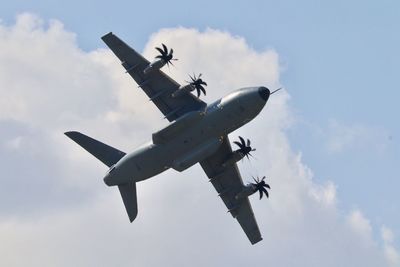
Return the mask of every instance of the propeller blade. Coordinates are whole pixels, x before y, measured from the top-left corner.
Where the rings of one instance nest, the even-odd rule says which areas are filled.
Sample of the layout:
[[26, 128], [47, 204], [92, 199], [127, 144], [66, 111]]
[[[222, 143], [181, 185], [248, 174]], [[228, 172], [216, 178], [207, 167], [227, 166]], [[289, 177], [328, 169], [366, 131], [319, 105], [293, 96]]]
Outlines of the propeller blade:
[[160, 52], [161, 55], [164, 55], [164, 51], [160, 48], [159, 47], [155, 47], [156, 50]]
[[261, 190], [257, 190], [259, 191], [260, 199], [261, 201], [263, 194]]
[[196, 88], [197, 92], [197, 97], [200, 97], [200, 90], [197, 86]]
[[262, 190], [262, 193], [263, 191], [268, 199], [269, 197], [268, 191], [264, 188], [260, 189]]
[[247, 146], [250, 147], [250, 141], [251, 140], [247, 139]]
[[163, 49], [164, 49], [164, 53], [162, 54], [166, 54], [164, 55], [168, 54], [168, 50], [165, 44], [162, 43]]
[[244, 139], [240, 136], [239, 137], [239, 138], [241, 142], [243, 147], [247, 146], [245, 144], [245, 143]]
[[235, 144], [241, 148], [242, 148], [241, 142], [240, 144], [238, 141], [234, 141], [233, 143]]
[[201, 85], [199, 85], [200, 90], [202, 91], [204, 95], [206, 95], [206, 91], [204, 87]]
[[170, 64], [169, 66], [170, 62], [168, 61], [166, 61], [166, 65], [167, 65], [169, 72], [170, 70]]

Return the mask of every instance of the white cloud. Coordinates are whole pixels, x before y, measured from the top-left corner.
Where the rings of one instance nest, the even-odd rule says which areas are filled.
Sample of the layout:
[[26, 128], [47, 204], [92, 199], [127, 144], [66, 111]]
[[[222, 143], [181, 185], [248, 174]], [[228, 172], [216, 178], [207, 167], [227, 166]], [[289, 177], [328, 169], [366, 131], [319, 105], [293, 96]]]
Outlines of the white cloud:
[[384, 250], [385, 256], [390, 267], [391, 266], [400, 266], [400, 255], [399, 253], [394, 246], [394, 235], [391, 229], [385, 226], [382, 226], [381, 231], [382, 238], [384, 243]]
[[372, 234], [372, 228], [368, 219], [363, 215], [361, 211], [357, 210], [355, 210], [350, 214], [348, 218], [348, 222], [349, 224], [352, 228], [360, 237], [364, 239], [366, 243], [370, 243], [373, 241], [371, 240]]
[[[0, 225], [0, 265], [9, 266], [126, 266], [180, 266], [189, 263], [193, 266], [235, 266], [269, 264], [280, 266], [382, 266], [398, 263], [398, 253], [387, 230], [383, 230], [383, 248], [373, 237], [371, 223], [360, 211], [355, 211], [346, 217], [337, 209], [336, 185], [329, 181], [322, 185], [313, 181], [313, 173], [302, 161], [301, 155], [293, 152], [285, 133], [293, 118], [288, 103], [289, 95], [285, 90], [271, 97], [264, 111], [252, 123], [230, 135], [233, 140], [239, 134], [250, 138], [257, 149], [256, 160], [241, 162], [240, 166], [245, 180], [252, 175], [266, 175], [272, 188], [270, 199], [263, 201], [251, 198], [253, 206], [264, 240], [255, 246], [251, 246], [237, 223], [226, 213], [226, 209], [198, 165], [183, 173], [170, 171], [138, 184], [139, 208], [138, 218], [133, 224], [129, 224], [117, 189], [104, 186], [101, 180], [105, 168], [61, 134], [64, 130], [78, 129], [127, 151], [149, 138], [152, 131], [166, 124], [161, 115], [125, 73], [109, 50], [100, 49], [87, 53], [78, 48], [74, 34], [66, 31], [59, 21], [44, 22], [34, 15], [24, 14], [18, 17], [15, 25], [7, 26], [0, 24], [0, 71], [5, 74], [0, 77], [0, 115], [1, 139], [5, 146], [0, 146], [0, 160], [5, 163], [2, 175]], [[150, 59], [156, 53], [153, 47], [163, 42], [173, 48], [179, 60], [167, 73], [182, 83], [192, 71], [202, 72], [209, 85], [205, 100], [210, 102], [241, 86], [264, 85], [274, 88], [279, 86], [279, 57], [275, 50], [257, 51], [251, 49], [244, 39], [213, 29], [200, 32], [195, 29], [178, 28], [161, 30], [152, 35], [143, 52]]]
[[320, 202], [326, 205], [335, 205], [336, 203], [336, 188], [333, 182], [332, 181], [328, 181], [325, 186], [323, 186], [315, 185], [310, 191], [311, 195], [314, 197], [316, 201]]

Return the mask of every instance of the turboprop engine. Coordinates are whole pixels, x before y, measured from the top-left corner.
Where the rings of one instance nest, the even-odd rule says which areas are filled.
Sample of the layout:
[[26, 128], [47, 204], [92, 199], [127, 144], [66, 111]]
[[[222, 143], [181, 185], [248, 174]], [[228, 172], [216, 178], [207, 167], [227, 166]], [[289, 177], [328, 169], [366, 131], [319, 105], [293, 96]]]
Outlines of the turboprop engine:
[[245, 154], [244, 154], [239, 151], [233, 151], [225, 161], [224, 161], [222, 165], [224, 167], [228, 167], [226, 166], [232, 165], [237, 162], [244, 158], [245, 156]]
[[187, 81], [186, 80], [187, 84], [179, 87], [179, 89], [172, 94], [172, 97], [176, 97], [181, 95], [186, 92], [191, 92], [195, 90], [196, 90], [197, 94], [197, 98], [198, 96], [199, 98], [202, 92], [205, 96], [206, 95], [206, 91], [204, 87], [202, 85], [207, 86], [207, 83], [201, 79], [202, 74], [200, 73], [198, 77], [197, 78], [195, 74], [193, 74], [193, 78], [190, 74], [189, 76], [191, 80], [192, 81]]
[[236, 199], [240, 199], [251, 195], [257, 192], [256, 186], [251, 183], [245, 185], [241, 191], [235, 196]]
[[244, 186], [243, 187], [241, 191], [235, 196], [236, 199], [240, 199], [251, 195], [257, 192], [258, 191], [261, 199], [264, 193], [268, 199], [269, 195], [267, 190], [266, 189], [266, 188], [270, 189], [270, 188], [269, 184], [266, 184], [265, 181], [265, 176], [260, 180], [257, 176], [257, 178], [256, 180], [253, 176], [253, 181], [254, 179], [255, 183], [250, 183]]
[[162, 59], [158, 59], [154, 61], [150, 64], [144, 69], [144, 73], [147, 74], [155, 70], [159, 70], [160, 69], [168, 63]]
[[174, 98], [179, 96], [185, 93], [186, 92], [190, 92], [195, 90], [195, 87], [191, 84], [185, 84], [187, 85], [183, 85], [179, 87], [179, 89], [172, 93], [172, 97], [174, 97]]
[[179, 60], [173, 58], [173, 49], [170, 49], [169, 54], [167, 48], [163, 43], [162, 45], [163, 49], [156, 47], [154, 48], [161, 54], [154, 57], [157, 59], [147, 66], [144, 70], [144, 73], [147, 74], [151, 72], [152, 71], [161, 69], [163, 66], [168, 65], [169, 67], [169, 64], [173, 65], [171, 61], [174, 60]]
[[256, 150], [251, 147], [251, 143], [249, 139], [247, 139], [247, 144], [245, 141], [240, 135], [239, 138], [240, 142], [236, 141], [234, 141], [234, 145], [235, 143], [239, 148], [231, 153], [222, 165], [224, 167], [231, 165], [239, 161], [245, 157], [249, 158], [249, 156], [252, 156], [250, 152], [252, 152]]

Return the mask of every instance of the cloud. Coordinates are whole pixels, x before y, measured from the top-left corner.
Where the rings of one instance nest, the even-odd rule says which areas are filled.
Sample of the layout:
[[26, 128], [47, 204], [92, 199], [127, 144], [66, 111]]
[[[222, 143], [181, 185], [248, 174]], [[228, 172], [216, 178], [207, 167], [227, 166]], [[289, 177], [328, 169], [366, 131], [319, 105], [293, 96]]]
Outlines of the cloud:
[[390, 266], [400, 266], [400, 257], [399, 253], [394, 246], [394, 235], [391, 229], [385, 226], [382, 226], [381, 231], [382, 238], [384, 242], [384, 253], [386, 258], [389, 265]]
[[364, 216], [361, 211], [357, 210], [354, 210], [348, 217], [348, 222], [356, 234], [357, 234], [362, 238], [364, 239], [365, 243], [368, 243], [367, 244], [372, 242], [371, 238], [372, 236], [372, 228], [368, 219], [364, 217]]
[[[245, 181], [252, 175], [266, 175], [272, 188], [270, 199], [265, 201], [251, 200], [264, 240], [252, 247], [237, 223], [226, 213], [226, 209], [198, 165], [181, 174], [171, 170], [138, 184], [139, 214], [134, 224], [129, 224], [117, 188], [108, 188], [101, 181], [105, 167], [61, 134], [68, 129], [80, 130], [128, 152], [148, 138], [152, 132], [166, 124], [161, 115], [123, 70], [116, 58], [106, 48], [84, 53], [78, 46], [75, 34], [65, 30], [59, 21], [44, 22], [39, 17], [29, 14], [21, 14], [14, 25], [0, 25], [0, 81], [0, 127], [0, 157], [3, 167], [0, 205], [0, 265], [9, 266], [126, 266], [181, 266], [189, 263], [193, 266], [235, 266], [269, 264], [280, 266], [388, 266], [398, 264], [398, 253], [393, 244], [393, 235], [384, 227], [382, 231], [383, 246], [374, 238], [372, 226], [359, 209], [343, 217], [344, 211], [338, 210], [335, 184], [331, 180], [319, 185], [314, 181], [312, 171], [303, 163], [301, 155], [293, 152], [285, 132], [293, 120], [289, 104], [290, 95], [285, 90], [271, 97], [265, 109], [255, 120], [231, 135], [232, 140], [240, 134], [250, 138], [257, 149], [256, 159], [250, 162], [245, 160], [239, 164]], [[176, 28], [160, 30], [152, 35], [143, 51], [147, 58], [152, 58], [155, 53], [154, 47], [162, 42], [173, 48], [179, 60], [176, 67], [164, 70], [181, 84], [187, 77], [187, 73], [202, 72], [209, 85], [205, 101], [210, 102], [239, 87], [253, 85], [264, 85], [274, 88], [279, 86], [279, 56], [275, 50], [255, 51], [244, 39], [219, 30], [210, 29], [200, 32], [195, 29]]]

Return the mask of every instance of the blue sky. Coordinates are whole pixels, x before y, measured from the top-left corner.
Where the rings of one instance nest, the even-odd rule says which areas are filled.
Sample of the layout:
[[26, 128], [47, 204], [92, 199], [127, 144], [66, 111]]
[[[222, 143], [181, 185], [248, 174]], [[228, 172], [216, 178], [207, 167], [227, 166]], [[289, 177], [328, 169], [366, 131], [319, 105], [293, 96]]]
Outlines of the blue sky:
[[99, 38], [110, 30], [116, 33], [139, 51], [143, 51], [151, 35], [163, 28], [184, 27], [203, 31], [210, 28], [228, 32], [232, 35], [243, 37], [251, 48], [259, 52], [271, 48], [279, 54], [280, 82], [290, 96], [288, 104], [294, 118], [291, 127], [285, 130], [293, 150], [300, 153], [303, 161], [313, 172], [315, 181], [322, 183], [331, 181], [335, 184], [339, 209], [348, 212], [354, 209], [361, 209], [374, 227], [374, 235], [379, 235], [379, 226], [385, 225], [391, 228], [396, 236], [400, 237], [400, 197], [398, 190], [400, 183], [400, 147], [399, 100], [400, 38], [400, 3], [396, 1], [265, 1], [243, 1], [239, 3], [228, 1], [203, 1], [195, 3], [183, 1], [155, 2], [151, 1], [136, 3], [132, 1], [63, 1], [17, 1], [2, 2], [0, 15], [3, 25], [13, 25], [17, 14], [24, 12], [34, 13], [46, 21], [53, 19], [61, 21], [67, 31], [75, 33], [78, 47], [87, 52], [106, 47]]

